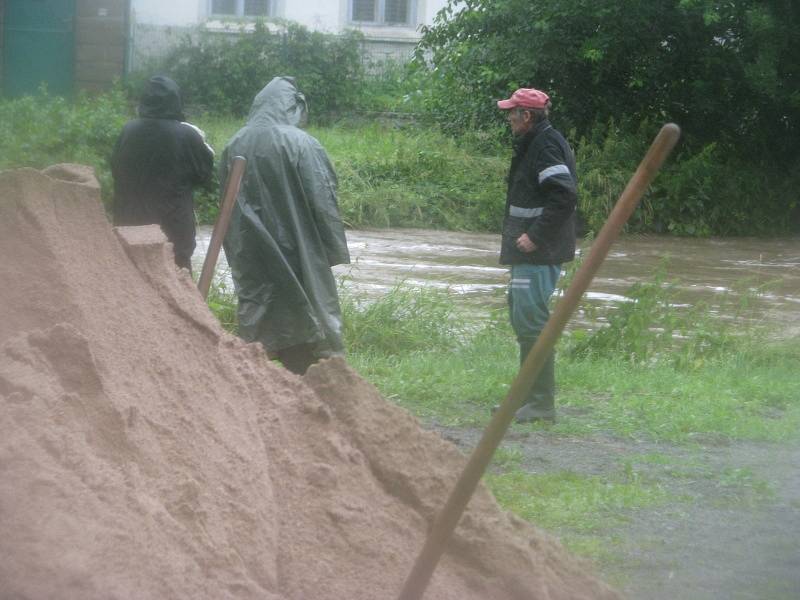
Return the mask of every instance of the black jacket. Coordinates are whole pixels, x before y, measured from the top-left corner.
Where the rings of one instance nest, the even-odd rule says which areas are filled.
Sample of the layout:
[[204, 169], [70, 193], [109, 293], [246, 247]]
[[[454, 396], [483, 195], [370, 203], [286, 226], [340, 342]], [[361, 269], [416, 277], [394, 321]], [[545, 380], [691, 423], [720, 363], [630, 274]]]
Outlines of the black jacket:
[[[508, 187], [503, 228], [500, 260], [501, 264], [558, 264], [573, 260], [575, 253], [576, 225], [577, 183], [574, 154], [565, 139], [548, 121], [544, 120], [514, 142], [514, 153], [508, 178]], [[517, 249], [516, 240], [525, 232], [538, 248], [531, 253], [524, 253]]]
[[210, 181], [212, 174], [214, 154], [196, 127], [184, 122], [178, 85], [166, 77], [153, 77], [149, 82], [139, 107], [139, 116], [125, 125], [117, 141], [111, 159], [111, 166], [114, 179], [114, 197], [113, 216], [115, 225], [136, 225], [159, 224], [174, 248], [176, 264], [190, 269], [190, 258], [195, 246], [195, 226], [192, 188]]

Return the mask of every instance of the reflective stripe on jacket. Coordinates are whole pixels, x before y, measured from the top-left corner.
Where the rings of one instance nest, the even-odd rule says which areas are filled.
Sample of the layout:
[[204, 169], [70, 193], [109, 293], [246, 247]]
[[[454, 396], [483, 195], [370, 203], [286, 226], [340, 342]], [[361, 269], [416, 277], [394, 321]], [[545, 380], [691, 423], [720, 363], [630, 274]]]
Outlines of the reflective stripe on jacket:
[[[574, 154], [565, 139], [548, 121], [541, 121], [529, 132], [514, 141], [514, 153], [508, 178], [507, 198], [503, 225], [500, 263], [505, 264], [558, 264], [573, 260], [575, 252], [577, 184]], [[533, 253], [524, 253], [517, 249], [516, 240], [525, 232], [538, 248]]]

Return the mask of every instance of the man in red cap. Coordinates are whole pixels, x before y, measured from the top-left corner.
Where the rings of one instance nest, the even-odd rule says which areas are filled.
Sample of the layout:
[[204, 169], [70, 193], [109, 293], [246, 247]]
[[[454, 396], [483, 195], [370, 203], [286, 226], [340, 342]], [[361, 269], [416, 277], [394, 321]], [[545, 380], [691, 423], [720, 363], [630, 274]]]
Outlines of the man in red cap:
[[[575, 256], [577, 184], [574, 153], [564, 138], [548, 121], [550, 100], [546, 93], [532, 88], [522, 88], [514, 92], [509, 99], [497, 102], [498, 108], [508, 111], [508, 118], [514, 138], [502, 234], [500, 262], [511, 266], [511, 279], [508, 296], [511, 322], [520, 346], [520, 362], [524, 362], [549, 317], [548, 305], [561, 271], [561, 264], [573, 260]], [[518, 423], [555, 421], [555, 386], [554, 357], [552, 353], [545, 363], [525, 403], [517, 412], [515, 419]]]

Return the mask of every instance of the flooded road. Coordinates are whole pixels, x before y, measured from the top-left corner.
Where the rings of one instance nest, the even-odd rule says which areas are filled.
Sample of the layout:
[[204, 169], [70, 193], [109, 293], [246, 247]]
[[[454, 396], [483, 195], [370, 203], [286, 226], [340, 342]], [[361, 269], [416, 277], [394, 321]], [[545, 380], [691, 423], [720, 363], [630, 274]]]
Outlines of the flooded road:
[[[626, 294], [634, 283], [651, 281], [663, 260], [668, 259], [666, 280], [677, 282], [677, 301], [688, 306], [702, 301], [722, 317], [733, 315], [732, 308], [747, 290], [763, 286], [766, 290], [754, 302], [750, 317], [777, 324], [787, 331], [800, 331], [800, 238], [760, 239], [750, 238], [698, 239], [653, 236], [626, 236], [617, 242], [587, 293], [587, 300], [594, 305], [612, 307], [628, 300]], [[489, 309], [504, 307], [508, 270], [498, 264], [499, 235], [427, 230], [386, 229], [365, 231], [347, 230], [347, 236], [353, 264], [335, 267], [336, 276], [346, 288], [369, 297], [378, 297], [399, 283], [445, 289], [457, 297], [466, 309], [477, 316], [488, 314]], [[196, 273], [200, 270], [212, 228], [203, 226], [198, 232], [198, 244], [193, 260]], [[230, 277], [222, 253], [217, 270], [223, 277]]]

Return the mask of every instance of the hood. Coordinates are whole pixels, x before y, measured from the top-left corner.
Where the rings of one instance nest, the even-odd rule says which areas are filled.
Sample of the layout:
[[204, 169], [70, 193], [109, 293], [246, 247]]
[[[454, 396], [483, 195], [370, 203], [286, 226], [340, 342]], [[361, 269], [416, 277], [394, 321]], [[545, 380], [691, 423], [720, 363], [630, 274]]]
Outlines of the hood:
[[170, 78], [163, 76], [154, 76], [146, 84], [138, 109], [139, 117], [146, 118], [184, 120], [183, 110], [179, 86]]
[[305, 124], [307, 117], [307, 105], [304, 95], [298, 90], [293, 77], [274, 77], [256, 96], [251, 107], [247, 123], [254, 124], [291, 125], [299, 128]]

